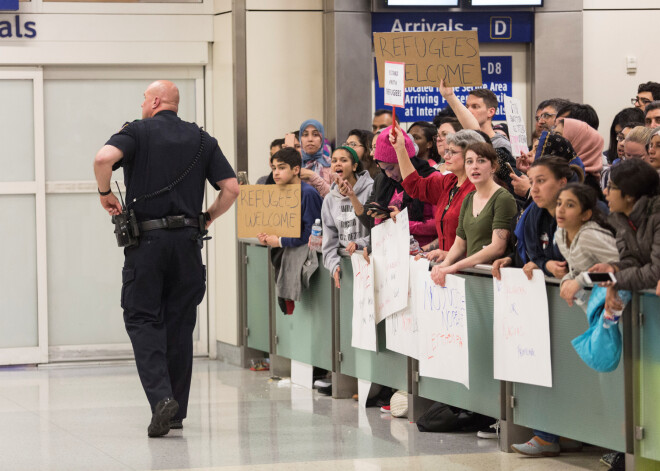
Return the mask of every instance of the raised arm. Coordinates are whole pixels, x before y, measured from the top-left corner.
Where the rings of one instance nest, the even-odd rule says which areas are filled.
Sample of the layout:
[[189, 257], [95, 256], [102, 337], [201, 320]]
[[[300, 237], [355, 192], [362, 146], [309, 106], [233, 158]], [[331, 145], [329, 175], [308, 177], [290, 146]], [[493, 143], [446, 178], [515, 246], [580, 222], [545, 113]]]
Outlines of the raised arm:
[[453, 87], [444, 87], [444, 81], [441, 81], [439, 89], [442, 95], [445, 99], [456, 115], [457, 118], [463, 127], [464, 129], [481, 130], [478, 121], [459, 99], [455, 96]]
[[405, 148], [405, 143], [402, 130], [397, 124], [394, 129], [395, 131], [395, 137], [390, 133], [388, 136], [390, 141], [396, 152], [402, 179], [404, 179], [408, 176], [416, 171]]

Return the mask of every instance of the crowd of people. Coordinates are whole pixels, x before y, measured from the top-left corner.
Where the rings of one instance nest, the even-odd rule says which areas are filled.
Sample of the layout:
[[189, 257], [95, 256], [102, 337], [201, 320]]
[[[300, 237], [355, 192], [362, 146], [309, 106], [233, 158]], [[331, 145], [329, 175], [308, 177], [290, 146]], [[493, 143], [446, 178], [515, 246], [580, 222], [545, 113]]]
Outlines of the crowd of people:
[[[501, 267], [521, 267], [530, 279], [535, 268], [561, 280], [560, 296], [571, 306], [585, 284], [581, 272], [612, 272], [617, 280], [608, 284], [605, 310], [620, 310], [623, 306], [617, 291], [653, 289], [660, 293], [660, 82], [641, 83], [630, 106], [617, 113], [611, 124], [607, 146], [598, 131], [599, 119], [594, 107], [557, 98], [540, 102], [535, 113], [536, 124], [527, 154], [513, 157], [506, 124], [492, 124], [498, 105], [497, 96], [487, 89], [473, 89], [463, 104], [449, 87], [439, 87], [448, 106], [430, 122], [414, 122], [404, 131], [388, 109], [375, 112], [371, 130], [354, 129], [333, 151], [325, 137], [322, 123], [312, 119], [303, 122], [300, 129], [272, 142], [270, 161], [272, 173], [257, 182], [277, 185], [302, 182], [302, 236], [294, 240], [261, 233], [259, 241], [273, 247], [305, 247], [316, 219], [323, 221], [323, 264], [340, 288], [341, 280], [339, 248], [354, 254], [355, 250], [369, 251], [371, 228], [407, 208], [412, 248], [421, 247], [421, 255], [434, 262], [431, 275], [436, 284], [444, 285], [446, 275], [480, 264], [492, 264], [493, 276], [499, 277]], [[516, 452], [530, 456], [557, 456], [565, 446], [565, 440], [538, 430], [529, 442], [512, 446]], [[605, 459], [616, 468], [622, 456], [612, 455]]]

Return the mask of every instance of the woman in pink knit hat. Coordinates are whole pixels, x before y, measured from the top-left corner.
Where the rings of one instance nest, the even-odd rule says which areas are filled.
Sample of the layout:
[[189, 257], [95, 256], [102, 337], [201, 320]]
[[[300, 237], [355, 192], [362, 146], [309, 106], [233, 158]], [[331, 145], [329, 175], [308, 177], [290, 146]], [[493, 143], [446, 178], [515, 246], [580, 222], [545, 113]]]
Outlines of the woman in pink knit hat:
[[[433, 206], [411, 197], [406, 193], [401, 184], [402, 179], [396, 153], [389, 139], [391, 126], [381, 131], [377, 139], [374, 154], [374, 159], [377, 163], [381, 172], [374, 180], [373, 192], [366, 203], [377, 203], [380, 207], [389, 209], [391, 218], [406, 207], [408, 212], [411, 235], [416, 239], [420, 246], [424, 246], [434, 241], [437, 236], [435, 226]], [[428, 176], [435, 171], [427, 162], [415, 157], [415, 150], [412, 140], [407, 134], [403, 133], [405, 148], [414, 166], [422, 177]], [[377, 215], [370, 211], [362, 210], [359, 214], [356, 209], [356, 214], [363, 225], [370, 228], [382, 221]]]

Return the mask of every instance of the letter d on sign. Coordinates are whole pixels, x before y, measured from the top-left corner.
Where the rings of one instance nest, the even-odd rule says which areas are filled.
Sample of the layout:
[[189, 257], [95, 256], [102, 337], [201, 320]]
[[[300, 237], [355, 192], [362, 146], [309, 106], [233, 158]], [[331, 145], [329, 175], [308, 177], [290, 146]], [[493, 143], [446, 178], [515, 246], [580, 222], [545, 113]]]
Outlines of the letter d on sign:
[[503, 36], [506, 32], [506, 26], [507, 26], [505, 22], [501, 20], [497, 20], [495, 23], [495, 35], [498, 36]]
[[512, 21], [510, 17], [495, 16], [490, 18], [490, 33], [491, 39], [510, 39], [512, 35]]

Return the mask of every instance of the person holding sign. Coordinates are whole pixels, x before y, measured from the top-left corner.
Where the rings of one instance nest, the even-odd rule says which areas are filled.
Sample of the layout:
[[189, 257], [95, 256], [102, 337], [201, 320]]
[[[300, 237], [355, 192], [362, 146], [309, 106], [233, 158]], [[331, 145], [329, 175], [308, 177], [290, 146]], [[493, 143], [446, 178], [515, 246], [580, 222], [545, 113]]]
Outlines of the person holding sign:
[[354, 208], [362, 210], [364, 204], [371, 193], [373, 181], [368, 172], [362, 169], [362, 163], [354, 149], [349, 146], [341, 146], [334, 151], [331, 158], [331, 168], [336, 177], [329, 194], [323, 201], [322, 210], [323, 240], [322, 246], [323, 264], [333, 276], [336, 288], [340, 288], [340, 257], [338, 252], [340, 248], [345, 248], [352, 253], [357, 249], [367, 247], [369, 243], [369, 230], [357, 221]]
[[450, 173], [444, 175], [438, 172], [434, 172], [425, 178], [421, 177], [412, 164], [400, 139], [401, 131], [397, 126], [396, 131], [396, 139], [393, 143], [397, 156], [403, 180], [402, 184], [408, 194], [427, 203], [435, 205], [435, 224], [438, 237], [433, 246], [425, 249], [431, 249], [427, 256], [430, 260], [442, 261], [454, 242], [462, 203], [467, 194], [475, 190], [474, 186], [467, 176], [464, 163], [464, 153], [468, 145], [479, 142], [484, 142], [484, 138], [473, 130], [464, 130], [446, 136], [447, 144], [445, 155], [445, 167]]
[[299, 238], [285, 237], [279, 237], [275, 235], [262, 233], [257, 236], [261, 243], [272, 247], [296, 247], [307, 244], [315, 219], [319, 218], [321, 213], [322, 199], [315, 189], [300, 179], [301, 161], [301, 155], [293, 148], [283, 148], [271, 157], [271, 163], [273, 167], [273, 178], [276, 185], [301, 184], [301, 234]]
[[512, 195], [494, 181], [493, 177], [497, 169], [497, 155], [492, 147], [485, 143], [476, 143], [467, 147], [465, 154], [465, 170], [469, 179], [477, 190], [469, 193], [463, 201], [461, 208], [455, 241], [442, 263], [432, 268], [431, 277], [436, 284], [444, 286], [446, 274], [455, 274], [462, 269], [469, 268], [481, 263], [488, 263], [503, 255], [507, 248], [510, 232], [511, 221], [517, 213], [516, 203]]
[[[374, 155], [383, 175], [375, 179], [372, 192], [362, 211], [356, 207], [355, 211], [361, 223], [366, 227], [370, 229], [387, 218], [394, 217], [405, 208], [408, 209], [410, 232], [422, 247], [431, 242], [436, 238], [436, 233], [432, 206], [412, 197], [406, 193], [401, 183], [402, 179], [396, 152], [390, 141], [391, 128], [386, 128], [378, 135]], [[421, 176], [426, 177], [436, 171], [425, 161], [416, 158], [413, 142], [407, 134], [402, 132], [402, 139], [407, 153], [414, 167]]]

